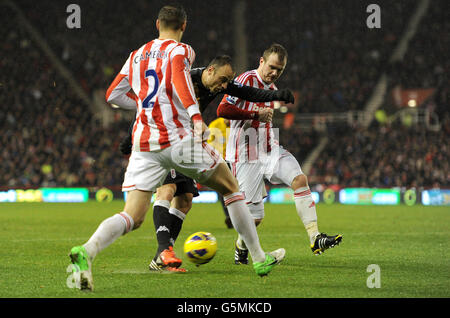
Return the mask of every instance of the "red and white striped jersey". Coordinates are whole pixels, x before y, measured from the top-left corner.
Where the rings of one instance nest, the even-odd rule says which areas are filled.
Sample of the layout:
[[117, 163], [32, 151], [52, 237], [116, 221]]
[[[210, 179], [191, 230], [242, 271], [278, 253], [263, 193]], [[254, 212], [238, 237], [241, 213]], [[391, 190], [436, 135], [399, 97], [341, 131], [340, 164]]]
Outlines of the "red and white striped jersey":
[[[230, 162], [254, 162], [260, 159], [261, 152], [268, 154], [274, 145], [278, 145], [278, 141], [274, 136], [272, 129], [272, 123], [266, 123], [251, 119], [244, 119], [240, 120], [230, 120], [230, 131], [227, 143], [226, 152], [226, 160]], [[260, 102], [258, 103], [246, 101], [233, 96], [225, 95], [221, 102], [221, 106], [233, 105], [241, 109], [249, 111], [257, 111], [262, 107], [267, 107], [274, 108], [274, 102]], [[276, 84], [267, 84], [263, 82], [256, 69], [243, 73], [234, 80], [243, 85], [255, 87], [261, 89], [277, 90]]]
[[163, 149], [180, 140], [187, 134], [191, 134], [191, 117], [195, 114], [200, 113], [190, 74], [190, 70], [195, 58], [195, 52], [189, 45], [169, 39], [165, 40], [155, 39], [131, 53], [117, 76], [107, 91], [106, 96], [107, 102], [126, 108], [137, 108], [136, 120], [133, 129], [133, 150], [143, 152]]

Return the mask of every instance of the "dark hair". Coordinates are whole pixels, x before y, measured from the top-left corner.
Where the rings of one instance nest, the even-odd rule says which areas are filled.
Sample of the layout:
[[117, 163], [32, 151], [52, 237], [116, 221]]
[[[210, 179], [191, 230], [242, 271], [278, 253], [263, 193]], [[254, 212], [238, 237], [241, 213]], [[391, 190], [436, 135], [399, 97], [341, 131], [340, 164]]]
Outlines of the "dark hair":
[[215, 56], [214, 58], [208, 65], [207, 67], [213, 66], [217, 68], [221, 67], [225, 65], [229, 65], [232, 66], [232, 60], [230, 56], [226, 55]]
[[274, 53], [278, 55], [280, 61], [284, 61], [286, 59], [287, 61], [288, 55], [287, 51], [281, 44], [275, 43], [273, 43], [269, 48], [264, 51], [263, 56], [264, 60], [266, 61], [271, 54]]
[[171, 4], [167, 5], [160, 9], [158, 16], [158, 20], [160, 21], [160, 26], [164, 29], [179, 30], [187, 19], [187, 15], [185, 9], [181, 5], [177, 4]]

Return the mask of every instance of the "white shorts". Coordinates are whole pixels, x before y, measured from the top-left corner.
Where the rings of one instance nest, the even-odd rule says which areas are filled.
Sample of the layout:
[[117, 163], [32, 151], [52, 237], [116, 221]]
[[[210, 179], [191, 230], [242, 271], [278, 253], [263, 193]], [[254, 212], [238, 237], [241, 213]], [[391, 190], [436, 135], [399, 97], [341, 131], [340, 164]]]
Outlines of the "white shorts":
[[303, 173], [299, 164], [295, 157], [289, 152], [281, 147], [279, 147], [275, 158], [273, 158], [264, 163], [262, 162], [238, 162], [232, 164], [232, 171], [238, 181], [240, 189], [245, 194], [246, 202], [249, 203], [257, 203], [267, 196], [264, 179], [268, 180], [271, 184], [284, 184], [290, 187], [294, 178]]
[[140, 190], [153, 192], [162, 185], [170, 169], [174, 169], [179, 172], [201, 183], [205, 182], [213, 173], [220, 163], [224, 162], [220, 155], [210, 146], [206, 143], [194, 143], [192, 138], [188, 136], [175, 144], [167, 148], [160, 150], [148, 152], [138, 152], [132, 151], [126, 171], [122, 187], [122, 191]]

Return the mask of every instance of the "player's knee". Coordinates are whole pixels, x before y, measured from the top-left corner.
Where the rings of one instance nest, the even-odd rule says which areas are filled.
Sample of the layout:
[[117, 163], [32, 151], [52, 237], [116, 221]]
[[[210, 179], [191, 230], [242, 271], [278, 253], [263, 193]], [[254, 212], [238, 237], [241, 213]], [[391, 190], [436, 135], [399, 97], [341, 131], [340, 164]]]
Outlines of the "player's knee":
[[213, 189], [216, 190], [218, 192], [223, 196], [227, 196], [240, 191], [239, 186], [236, 180], [223, 180], [220, 185], [217, 186]]
[[228, 167], [225, 163], [220, 163], [218, 167], [213, 174], [205, 184], [206, 185], [212, 188], [218, 192], [223, 196], [226, 196], [234, 193], [239, 192], [239, 187], [238, 183], [236, 179], [232, 174]]
[[192, 200], [188, 201], [187, 200], [183, 206], [183, 208], [182, 212], [185, 214], [187, 214], [190, 210], [192, 207]]
[[229, 185], [228, 190], [231, 193], [235, 193], [240, 191], [240, 190], [239, 186], [237, 182], [234, 182]]
[[134, 224], [131, 230], [139, 228], [145, 219], [145, 217], [150, 205], [150, 200], [153, 192], [149, 192], [134, 190], [129, 192], [125, 205], [124, 210], [132, 219]]
[[250, 212], [255, 222], [256, 227], [257, 226], [260, 224], [264, 217], [264, 204], [261, 200], [260, 202], [247, 204]]
[[156, 194], [156, 200], [166, 200], [170, 202], [174, 197], [176, 190], [176, 185], [174, 184], [166, 184], [157, 189]]
[[227, 195], [238, 192], [240, 191], [238, 182], [237, 182], [236, 178], [231, 175], [230, 174], [230, 178], [228, 178], [224, 179], [223, 186], [224, 188], [221, 194], [223, 195]]
[[301, 175], [296, 176], [292, 182], [291, 188], [295, 190], [302, 187], [307, 187], [308, 185], [308, 180], [306, 175], [305, 174], [301, 174]]
[[135, 230], [139, 228], [142, 224], [144, 220], [140, 220], [136, 221], [135, 219], [133, 229], [131, 230]]
[[179, 203], [176, 208], [181, 211], [185, 214], [187, 214], [190, 210], [192, 207], [192, 201], [190, 200], [182, 200], [180, 205]]
[[132, 224], [131, 228], [126, 231], [129, 232], [137, 229], [141, 226], [144, 221], [145, 217], [145, 213], [143, 217], [142, 215], [141, 217], [142, 213], [132, 213], [135, 211], [129, 211], [131, 212], [127, 212], [127, 213], [131, 218], [132, 219], [130, 223], [132, 223]]
[[185, 214], [187, 214], [190, 210], [192, 208], [192, 204], [193, 194], [189, 193], [187, 193], [180, 196], [176, 197], [173, 203], [174, 208], [175, 208]]

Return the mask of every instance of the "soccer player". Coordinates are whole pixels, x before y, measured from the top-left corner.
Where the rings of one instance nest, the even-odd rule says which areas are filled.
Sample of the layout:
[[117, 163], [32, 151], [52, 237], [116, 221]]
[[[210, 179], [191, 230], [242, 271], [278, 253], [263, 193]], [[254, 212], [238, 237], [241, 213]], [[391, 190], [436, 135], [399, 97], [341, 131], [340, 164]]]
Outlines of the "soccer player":
[[[293, 155], [281, 147], [275, 137], [271, 121], [262, 122], [252, 117], [253, 112], [263, 109], [270, 109], [273, 113], [273, 103], [253, 103], [225, 94], [217, 110], [217, 115], [231, 120], [231, 127], [226, 150], [226, 160], [232, 163], [232, 171], [239, 183], [240, 189], [245, 195], [248, 205], [257, 226], [264, 218], [264, 210], [263, 199], [265, 195], [265, 179], [274, 184], [285, 184], [293, 189], [296, 210], [309, 236], [312, 250], [314, 254], [320, 254], [325, 250], [340, 243], [342, 235], [329, 236], [319, 232], [318, 227], [315, 203], [312, 198], [306, 175], [302, 171], [300, 165]], [[259, 61], [259, 65], [257, 69], [245, 72], [237, 78], [237, 83], [269, 90], [276, 90], [275, 82], [282, 74], [286, 66], [288, 54], [284, 47], [279, 44], [272, 44], [263, 54]], [[248, 252], [244, 240], [239, 236], [235, 245], [235, 264], [248, 264]]]
[[[286, 251], [282, 248], [266, 254], [261, 247], [255, 225], [252, 219], [236, 180], [223, 160], [206, 142], [208, 129], [202, 119], [189, 72], [195, 57], [195, 51], [188, 45], [180, 42], [186, 27], [186, 13], [180, 5], [163, 6], [159, 12], [156, 24], [160, 37], [151, 41], [131, 53], [121, 70], [113, 82], [115, 88], [107, 93], [106, 99], [109, 103], [117, 100], [135, 107], [135, 100], [128, 95], [131, 89], [138, 98], [138, 108], [133, 133], [133, 148], [125, 174], [122, 189], [127, 192], [127, 199], [123, 211], [104, 220], [85, 244], [73, 247], [69, 254], [74, 270], [79, 276], [78, 286], [83, 290], [93, 290], [92, 263], [97, 255], [121, 236], [138, 228], [143, 222], [149, 206], [152, 193], [161, 185], [170, 169], [175, 169], [217, 191], [223, 195], [235, 229], [244, 240], [250, 251], [255, 272], [260, 276], [266, 276], [284, 257]], [[191, 120], [194, 128], [191, 130]]]
[[[183, 268], [179, 267], [182, 261], [174, 253], [173, 246], [181, 230], [186, 214], [191, 210], [193, 198], [199, 195], [196, 183], [193, 179], [171, 169], [162, 186], [157, 189], [155, 202], [153, 206], [153, 218], [158, 246], [156, 253], [149, 265], [149, 269], [158, 271], [165, 270], [173, 272], [186, 272]], [[257, 102], [264, 102], [278, 100], [293, 103], [295, 98], [287, 88], [277, 91], [255, 88], [238, 84], [233, 81], [234, 74], [230, 56], [222, 55], [214, 58], [207, 67], [196, 68], [190, 72], [201, 112], [203, 112], [218, 94], [225, 93], [247, 100]], [[122, 141], [120, 147], [123, 154], [130, 154], [132, 146], [132, 128], [129, 135]], [[264, 122], [271, 115], [266, 108], [254, 113], [254, 117]], [[229, 210], [224, 206], [227, 215]], [[113, 101], [121, 104], [120, 100]], [[231, 219], [228, 224], [232, 226]], [[114, 88], [110, 86], [109, 91]]]

